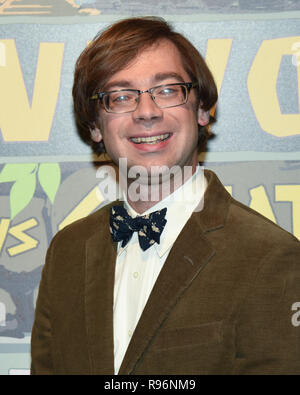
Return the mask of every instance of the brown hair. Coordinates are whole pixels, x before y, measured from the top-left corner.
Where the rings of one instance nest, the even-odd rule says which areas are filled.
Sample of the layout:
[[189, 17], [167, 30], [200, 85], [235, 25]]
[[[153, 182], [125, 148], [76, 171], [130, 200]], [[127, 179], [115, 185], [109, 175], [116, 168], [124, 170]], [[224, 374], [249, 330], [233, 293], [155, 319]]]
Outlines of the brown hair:
[[[184, 68], [189, 75], [192, 81], [198, 83], [198, 99], [203, 110], [208, 111], [213, 107], [217, 100], [217, 89], [211, 73], [199, 52], [184, 36], [174, 30], [164, 19], [157, 17], [138, 17], [122, 20], [110, 26], [105, 31], [99, 33], [80, 55], [76, 63], [73, 90], [74, 111], [79, 131], [83, 139], [91, 145], [96, 153], [100, 154], [106, 151], [103, 142], [95, 143], [91, 140], [90, 131], [98, 124], [99, 110], [99, 101], [89, 99], [92, 95], [103, 90], [107, 82], [115, 73], [128, 65], [138, 54], [142, 50], [163, 39], [171, 41], [179, 50]], [[209, 135], [208, 127], [199, 126], [199, 145], [206, 141]]]

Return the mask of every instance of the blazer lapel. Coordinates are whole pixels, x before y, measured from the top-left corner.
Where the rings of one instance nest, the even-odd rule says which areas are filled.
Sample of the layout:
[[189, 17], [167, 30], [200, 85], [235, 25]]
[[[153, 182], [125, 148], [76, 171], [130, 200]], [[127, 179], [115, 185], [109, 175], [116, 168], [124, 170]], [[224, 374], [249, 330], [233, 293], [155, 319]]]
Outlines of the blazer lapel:
[[215, 252], [207, 240], [205, 239], [194, 215], [193, 215], [186, 225], [173, 246], [156, 282], [131, 340], [119, 371], [119, 374], [131, 374], [135, 368], [154, 335], [168, 316], [171, 310], [183, 293], [190, 285], [194, 279], [213, 256]]
[[[86, 323], [89, 356], [92, 373], [101, 374], [114, 374], [114, 357], [113, 334], [113, 302], [114, 276], [116, 256], [116, 250], [109, 231], [109, 209], [106, 207], [99, 211], [100, 214], [98, 219], [99, 227], [95, 229], [93, 236], [87, 240], [86, 245], [85, 297]], [[107, 227], [102, 225], [107, 223]]]

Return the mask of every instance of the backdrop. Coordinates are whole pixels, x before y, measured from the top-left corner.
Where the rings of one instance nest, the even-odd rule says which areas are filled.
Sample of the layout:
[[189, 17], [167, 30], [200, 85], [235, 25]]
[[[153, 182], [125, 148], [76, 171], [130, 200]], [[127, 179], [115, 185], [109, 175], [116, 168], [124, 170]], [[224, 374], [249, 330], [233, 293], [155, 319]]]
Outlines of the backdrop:
[[102, 29], [115, 20], [132, 15], [162, 15], [190, 39], [205, 57], [215, 77], [219, 92], [217, 111], [217, 122], [213, 127], [214, 136], [200, 158], [206, 167], [215, 171], [234, 197], [260, 212], [299, 238], [300, 234], [300, 100], [300, 1], [220, 0], [115, 1], [99, 0], [0, 0], [0, 248], [0, 374], [27, 374], [30, 364], [30, 336], [37, 293], [46, 250], [53, 235], [61, 228], [107, 203], [97, 191], [99, 181], [96, 176], [97, 162], [108, 158], [94, 159], [89, 148], [78, 137], [74, 123], [71, 94], [75, 61], [88, 42]]

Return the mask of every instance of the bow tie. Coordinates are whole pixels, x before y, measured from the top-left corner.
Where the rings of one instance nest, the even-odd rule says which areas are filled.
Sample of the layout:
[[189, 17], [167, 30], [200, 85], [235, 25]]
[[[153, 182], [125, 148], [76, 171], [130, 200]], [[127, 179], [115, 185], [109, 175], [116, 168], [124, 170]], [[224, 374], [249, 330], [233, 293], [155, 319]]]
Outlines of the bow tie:
[[142, 216], [138, 216], [134, 218], [129, 215], [126, 209], [122, 206], [112, 206], [110, 214], [110, 232], [111, 232], [113, 241], [117, 242], [122, 241], [121, 247], [125, 247], [131, 238], [134, 232], [138, 232], [138, 236], [140, 247], [145, 251], [155, 243], [160, 243], [160, 236], [164, 228], [167, 221], [165, 218], [167, 208]]

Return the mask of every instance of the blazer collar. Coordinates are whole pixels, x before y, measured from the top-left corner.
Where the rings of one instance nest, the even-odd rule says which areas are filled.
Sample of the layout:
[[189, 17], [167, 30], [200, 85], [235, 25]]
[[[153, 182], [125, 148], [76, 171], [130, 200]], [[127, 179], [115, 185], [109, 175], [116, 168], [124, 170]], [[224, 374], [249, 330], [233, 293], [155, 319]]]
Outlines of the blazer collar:
[[207, 232], [215, 230], [222, 228], [225, 224], [229, 209], [230, 204], [232, 200], [231, 196], [226, 190], [223, 185], [218, 178], [215, 173], [209, 170], [205, 170], [205, 176], [207, 180], [207, 187], [204, 196], [204, 203], [203, 208], [200, 212], [195, 211], [192, 215], [196, 217], [196, 219], [203, 232]]

